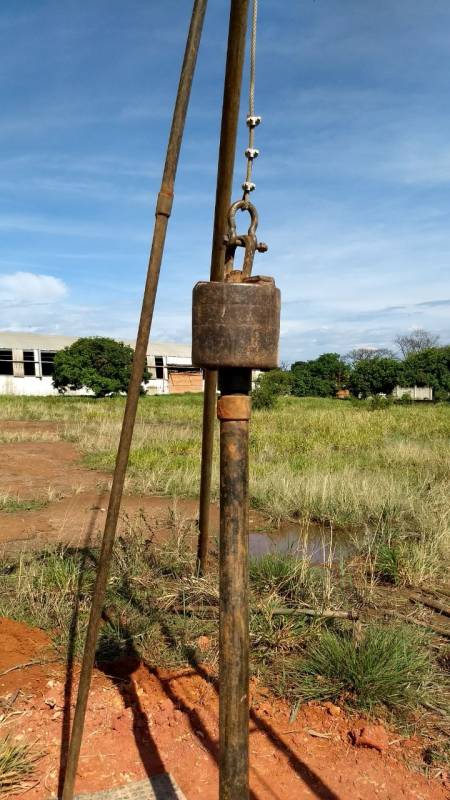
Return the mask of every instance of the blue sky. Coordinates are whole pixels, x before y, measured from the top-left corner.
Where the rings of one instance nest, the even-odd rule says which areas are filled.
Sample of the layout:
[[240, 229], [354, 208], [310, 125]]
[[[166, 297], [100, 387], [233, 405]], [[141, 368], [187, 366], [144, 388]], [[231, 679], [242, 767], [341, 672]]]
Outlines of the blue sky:
[[[269, 253], [257, 256], [255, 271], [274, 276], [283, 293], [281, 355], [286, 362], [332, 351], [344, 353], [357, 346], [391, 346], [394, 335], [422, 326], [450, 341], [448, 264], [450, 255], [450, 3], [446, 0], [303, 0], [299, 2], [260, 1], [256, 98], [256, 111], [264, 118], [256, 136], [261, 155], [255, 163], [255, 201], [260, 214], [259, 237], [269, 244]], [[2, 0], [0, 12], [0, 98], [0, 281], [1, 327], [79, 335], [106, 334], [132, 339], [135, 335], [169, 123], [191, 7], [191, 0], [89, 0]], [[191, 290], [195, 281], [208, 278], [228, 11], [226, 0], [210, 0], [186, 129], [151, 338], [189, 342]], [[234, 197], [239, 197], [244, 171], [248, 71], [245, 73]]]

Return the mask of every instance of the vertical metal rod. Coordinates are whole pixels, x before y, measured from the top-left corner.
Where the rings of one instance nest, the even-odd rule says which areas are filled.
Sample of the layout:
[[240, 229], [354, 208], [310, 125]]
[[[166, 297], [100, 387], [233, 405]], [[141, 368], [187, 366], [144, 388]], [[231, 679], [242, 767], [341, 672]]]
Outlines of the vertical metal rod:
[[220, 420], [220, 499], [221, 509], [220, 532], [220, 625], [219, 636], [220, 654], [219, 677], [219, 759], [220, 769], [219, 800], [248, 800], [249, 794], [249, 642], [248, 619], [248, 457], [249, 435], [251, 370], [226, 369], [219, 372], [221, 394], [218, 404], [218, 416]]
[[[221, 130], [219, 151], [210, 277], [211, 281], [222, 281], [224, 266], [224, 238], [227, 214], [231, 199], [243, 66], [244, 62], [249, 0], [231, 0], [223, 100]], [[197, 564], [199, 574], [204, 574], [207, 560], [210, 523], [210, 499], [217, 384], [217, 370], [205, 370], [201, 473], [200, 479], [199, 530]]]
[[128, 392], [103, 538], [86, 639], [65, 775], [64, 789], [62, 795], [63, 800], [72, 800], [80, 750], [100, 622], [125, 477], [144, 368], [167, 227], [172, 205], [174, 184], [193, 78], [201, 36], [207, 0], [195, 0], [185, 50], [169, 137], [161, 186], [156, 205], [156, 216], [141, 313]]

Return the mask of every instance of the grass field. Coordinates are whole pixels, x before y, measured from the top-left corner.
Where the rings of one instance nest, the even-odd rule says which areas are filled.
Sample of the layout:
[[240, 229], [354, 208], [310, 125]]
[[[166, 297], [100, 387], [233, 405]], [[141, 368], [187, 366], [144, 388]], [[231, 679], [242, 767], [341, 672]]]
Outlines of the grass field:
[[[450, 408], [448, 404], [396, 405], [375, 409], [363, 402], [346, 402], [323, 399], [284, 398], [275, 410], [254, 412], [251, 424], [250, 498], [252, 506], [264, 512], [276, 523], [284, 519], [315, 520], [327, 526], [345, 528], [365, 549], [382, 546], [384, 563], [394, 574], [412, 582], [429, 577], [439, 570], [449, 541], [450, 511], [448, 502], [450, 485]], [[127, 490], [131, 492], [188, 496], [197, 496], [200, 456], [202, 397], [185, 395], [141, 398], [127, 480]], [[15, 398], [1, 397], [0, 418], [58, 421], [62, 424], [62, 436], [77, 443], [84, 454], [86, 465], [112, 472], [124, 405], [123, 399], [51, 398]], [[213, 479], [213, 494], [217, 497], [218, 483], [217, 446]]]
[[[423, 616], [413, 623], [404, 584], [417, 585], [443, 576], [449, 537], [450, 405], [394, 405], [372, 409], [369, 404], [328, 400], [284, 398], [274, 410], [254, 412], [251, 425], [251, 503], [276, 522], [285, 519], [320, 522], [326, 537], [336, 528], [344, 528], [357, 544], [357, 554], [347, 566], [332, 562], [317, 567], [306, 558], [305, 550], [289, 555], [268, 555], [250, 564], [252, 669], [268, 685], [295, 704], [307, 699], [332, 700], [377, 713], [379, 708], [401, 715], [430, 702], [442, 716], [447, 699], [443, 674], [449, 651], [441, 639], [436, 646], [423, 628]], [[198, 579], [191, 546], [197, 532], [193, 520], [173, 519], [171, 538], [157, 547], [146, 530], [132, 530], [116, 543], [97, 658], [104, 661], [131, 651], [154, 665], [172, 666], [203, 659], [216, 668], [218, 597], [216, 553], [212, 553], [210, 574]], [[61, 654], [79, 655], [86, 627], [98, 551], [69, 549], [60, 546], [7, 559], [1, 565], [0, 614], [49, 630]], [[196, 395], [141, 398], [126, 489], [130, 492], [193, 496], [198, 492], [202, 398]], [[31, 438], [54, 441], [56, 435], [76, 443], [89, 467], [112, 471], [124, 407], [123, 399], [44, 398], [4, 398], [0, 398], [0, 419], [59, 422], [59, 428], [31, 426]], [[356, 611], [360, 618], [355, 627], [347, 613]], [[2, 510], [14, 511], [5, 495]], [[4, 427], [3, 439], [18, 435]], [[218, 483], [216, 446], [214, 494]], [[207, 642], [207, 652], [199, 651], [199, 642]]]

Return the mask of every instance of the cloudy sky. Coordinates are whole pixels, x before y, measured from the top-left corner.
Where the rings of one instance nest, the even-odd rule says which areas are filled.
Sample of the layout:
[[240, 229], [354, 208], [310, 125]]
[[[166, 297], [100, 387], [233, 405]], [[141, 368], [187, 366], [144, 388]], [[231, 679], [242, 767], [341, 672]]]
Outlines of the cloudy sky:
[[[295, 2], [260, 0], [256, 110], [264, 119], [256, 135], [261, 154], [255, 165], [256, 201], [260, 214], [259, 236], [269, 244], [269, 254], [257, 256], [255, 271], [273, 275], [283, 294], [281, 356], [286, 361], [362, 346], [391, 346], [394, 335], [421, 326], [450, 341], [448, 264], [450, 257], [450, 3], [446, 0], [303, 0]], [[0, 172], [0, 328], [81, 335], [102, 334], [131, 338], [135, 335], [153, 222], [153, 211], [191, 5], [190, 0], [89, 0], [2, 0], [0, 12], [1, 71]], [[193, 92], [151, 337], [189, 342], [191, 289], [195, 281], [208, 277], [228, 9], [227, 0], [210, 0]], [[244, 88], [234, 196], [238, 198], [244, 171], [246, 84]]]

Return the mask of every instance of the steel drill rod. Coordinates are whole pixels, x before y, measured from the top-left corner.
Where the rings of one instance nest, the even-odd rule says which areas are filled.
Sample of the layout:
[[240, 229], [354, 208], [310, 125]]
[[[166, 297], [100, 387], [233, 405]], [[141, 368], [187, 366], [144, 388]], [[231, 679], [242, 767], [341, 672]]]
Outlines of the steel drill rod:
[[207, 4], [207, 0], [195, 0], [192, 13], [169, 137], [161, 186], [156, 205], [156, 216], [143, 300], [130, 380], [110, 496], [90, 614], [82, 664], [76, 705], [66, 766], [64, 787], [62, 796], [63, 800], [72, 800], [80, 750], [100, 622], [122, 495], [144, 369], [167, 227], [172, 205], [174, 185], [192, 84]]
[[218, 416], [220, 420], [220, 557], [219, 568], [220, 600], [219, 643], [219, 800], [248, 800], [249, 794], [249, 658], [248, 581], [248, 464], [250, 399], [248, 395], [251, 383], [251, 370], [220, 370], [221, 396], [218, 403]]
[[[211, 260], [210, 281], [222, 281], [224, 270], [224, 238], [228, 210], [231, 200], [243, 67], [245, 56], [245, 48], [249, 0], [231, 0], [221, 126]], [[217, 370], [206, 370], [204, 390], [202, 448], [200, 485], [198, 550], [197, 567], [200, 574], [204, 574], [206, 569], [210, 526], [210, 501], [215, 422], [217, 379]]]

